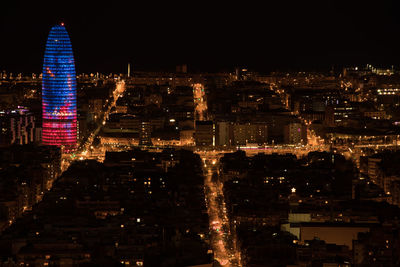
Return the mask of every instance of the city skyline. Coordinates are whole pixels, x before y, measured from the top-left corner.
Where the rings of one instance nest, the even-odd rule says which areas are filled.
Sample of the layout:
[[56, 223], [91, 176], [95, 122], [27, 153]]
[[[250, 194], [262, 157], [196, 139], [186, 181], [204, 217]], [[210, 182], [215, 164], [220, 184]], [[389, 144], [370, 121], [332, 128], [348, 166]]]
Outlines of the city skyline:
[[395, 13], [400, 7], [399, 1], [289, 1], [265, 1], [264, 6], [246, 1], [208, 4], [203, 2], [171, 3], [128, 2], [62, 3], [53, 4], [15, 2], [3, 4], [0, 14], [0, 86], [0, 266], [78, 266], [189, 267], [399, 267], [400, 262], [400, 20]]

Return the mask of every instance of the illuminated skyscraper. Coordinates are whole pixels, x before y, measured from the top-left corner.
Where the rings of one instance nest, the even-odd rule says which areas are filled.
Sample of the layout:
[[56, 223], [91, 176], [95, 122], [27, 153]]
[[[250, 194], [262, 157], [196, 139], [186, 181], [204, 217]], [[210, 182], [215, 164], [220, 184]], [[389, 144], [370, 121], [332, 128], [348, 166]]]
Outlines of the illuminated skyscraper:
[[76, 76], [72, 46], [67, 32], [63, 24], [52, 27], [47, 40], [43, 66], [42, 90], [43, 125], [42, 142], [47, 145], [64, 146], [66, 152], [70, 152], [76, 148], [77, 140], [77, 125], [76, 94]]

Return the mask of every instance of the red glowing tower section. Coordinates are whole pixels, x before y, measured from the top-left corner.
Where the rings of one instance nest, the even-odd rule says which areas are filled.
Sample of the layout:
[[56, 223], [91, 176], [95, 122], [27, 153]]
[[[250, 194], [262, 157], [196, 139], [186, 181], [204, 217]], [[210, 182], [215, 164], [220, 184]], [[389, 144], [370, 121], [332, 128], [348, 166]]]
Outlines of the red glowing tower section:
[[76, 77], [74, 60], [72, 46], [67, 32], [63, 24], [52, 27], [47, 40], [43, 66], [42, 91], [43, 125], [42, 142], [47, 145], [63, 146], [65, 152], [71, 152], [77, 147], [77, 122], [76, 99]]

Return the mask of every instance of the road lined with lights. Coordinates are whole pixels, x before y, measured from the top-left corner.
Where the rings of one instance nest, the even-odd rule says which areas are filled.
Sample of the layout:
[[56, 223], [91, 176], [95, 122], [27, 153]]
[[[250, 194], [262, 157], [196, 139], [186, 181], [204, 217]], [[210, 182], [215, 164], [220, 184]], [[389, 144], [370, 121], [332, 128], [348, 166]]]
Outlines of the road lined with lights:
[[232, 230], [229, 219], [227, 215], [223, 192], [223, 183], [216, 178], [218, 171], [218, 161], [221, 154], [211, 151], [205, 152], [203, 151], [199, 153], [203, 160], [205, 180], [205, 189], [207, 208], [210, 222], [211, 244], [214, 254], [214, 259], [222, 266], [242, 266], [241, 259], [241, 253], [237, 246], [237, 242], [236, 233]]
[[117, 83], [116, 86], [115, 90], [113, 92], [113, 98], [106, 111], [103, 116], [103, 118], [101, 122], [95, 130], [88, 138], [86, 142], [83, 145], [81, 149], [81, 154], [85, 156], [86, 156], [90, 147], [93, 143], [94, 139], [97, 135], [103, 126], [105, 125], [109, 115], [111, 111], [116, 105], [117, 100], [122, 96], [125, 90], [125, 83], [122, 79], [122, 81]]
[[125, 90], [125, 83], [122, 79], [122, 81], [117, 83], [116, 86], [115, 90], [113, 92], [113, 97], [112, 101], [108, 106], [107, 110], [104, 112], [102, 121], [101, 122], [98, 126], [91, 134], [83, 145], [81, 146], [80, 153], [77, 154], [81, 154], [82, 159], [81, 157], [82, 160], [84, 156], [87, 156], [89, 148], [93, 149], [92, 145], [95, 138], [103, 126], [105, 125], [109, 115], [111, 113], [112, 107], [113, 109], [116, 105], [117, 100], [122, 96]]
[[105, 124], [110, 114], [112, 109], [116, 106], [117, 100], [122, 96], [125, 91], [126, 87], [125, 88], [125, 83], [123, 80], [116, 83], [116, 86], [114, 90], [112, 95], [112, 99], [103, 115], [103, 117], [101, 121], [98, 125], [96, 129], [90, 134], [86, 141], [79, 146], [78, 150], [67, 158], [63, 160], [62, 167], [62, 171], [66, 170], [72, 161], [77, 160], [82, 160], [90, 158], [90, 154], [102, 148], [97, 148], [93, 147], [93, 142], [95, 138]]

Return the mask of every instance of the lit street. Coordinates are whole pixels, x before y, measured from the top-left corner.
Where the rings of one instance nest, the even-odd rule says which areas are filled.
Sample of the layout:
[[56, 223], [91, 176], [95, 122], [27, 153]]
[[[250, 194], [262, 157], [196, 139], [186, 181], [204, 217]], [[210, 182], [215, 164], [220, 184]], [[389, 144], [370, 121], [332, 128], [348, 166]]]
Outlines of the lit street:
[[211, 240], [214, 253], [214, 259], [219, 262], [220, 265], [225, 266], [242, 266], [241, 259], [241, 254], [237, 246], [237, 242], [236, 235], [227, 216], [223, 192], [223, 184], [215, 178], [218, 172], [218, 162], [220, 154], [218, 154], [211, 152], [203, 152], [198, 154], [200, 154], [203, 160], [204, 167], [206, 200], [210, 224]]

